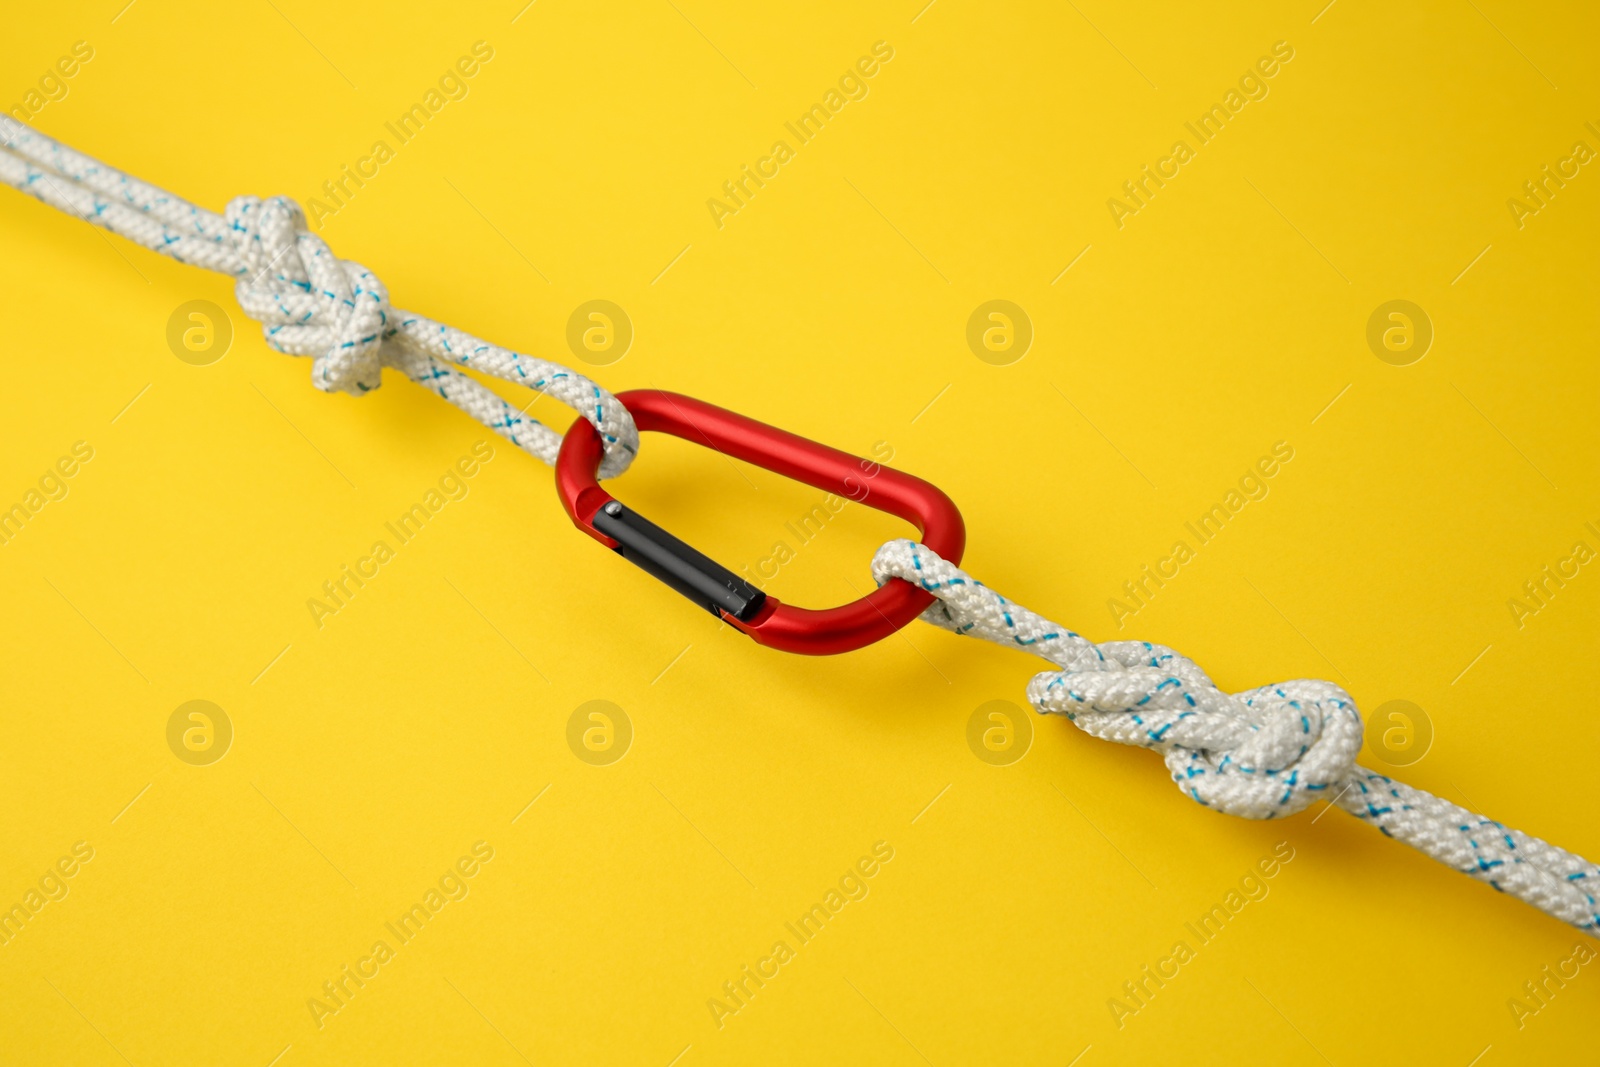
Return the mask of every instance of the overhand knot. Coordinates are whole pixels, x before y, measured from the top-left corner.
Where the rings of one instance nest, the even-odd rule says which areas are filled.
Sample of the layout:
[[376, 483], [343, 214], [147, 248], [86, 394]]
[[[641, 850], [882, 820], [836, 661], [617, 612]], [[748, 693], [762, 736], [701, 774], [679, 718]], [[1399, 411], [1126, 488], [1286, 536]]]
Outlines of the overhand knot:
[[261, 323], [267, 344], [280, 352], [313, 358], [313, 385], [325, 391], [342, 391], [359, 395], [378, 387], [381, 382], [381, 347], [393, 331], [387, 289], [378, 278], [361, 265], [336, 257], [322, 239], [308, 230], [300, 206], [286, 197], [238, 197], [228, 204], [225, 214], [235, 249], [243, 261], [236, 282], [236, 298], [246, 314]]

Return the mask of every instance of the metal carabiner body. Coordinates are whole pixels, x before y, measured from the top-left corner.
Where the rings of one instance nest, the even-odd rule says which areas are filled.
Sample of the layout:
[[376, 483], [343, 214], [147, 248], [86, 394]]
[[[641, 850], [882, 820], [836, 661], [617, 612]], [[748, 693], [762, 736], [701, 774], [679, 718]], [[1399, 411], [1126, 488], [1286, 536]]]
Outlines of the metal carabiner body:
[[[935, 600], [929, 592], [896, 578], [858, 600], [830, 609], [808, 609], [780, 602], [617, 501], [598, 484], [597, 470], [604, 451], [599, 433], [581, 417], [566, 433], [556, 464], [556, 485], [565, 510], [580, 529], [766, 646], [796, 653], [822, 655], [851, 651], [884, 638], [913, 620]], [[958, 564], [965, 546], [964, 522], [951, 498], [926, 481], [687, 396], [659, 390], [634, 390], [617, 395], [642, 431], [665, 432], [909, 521], [919, 529], [921, 541], [947, 560]]]

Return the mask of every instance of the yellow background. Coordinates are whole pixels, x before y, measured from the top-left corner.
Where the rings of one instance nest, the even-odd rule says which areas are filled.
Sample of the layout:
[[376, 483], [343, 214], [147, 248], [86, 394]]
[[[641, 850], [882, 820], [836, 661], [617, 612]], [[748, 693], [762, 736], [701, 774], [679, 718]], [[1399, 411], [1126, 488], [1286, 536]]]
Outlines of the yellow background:
[[[886, 1062], [1348, 1062], [1539, 1063], [1592, 1050], [1600, 977], [1592, 963], [1519, 1030], [1506, 1004], [1582, 935], [1333, 813], [1262, 825], [1216, 816], [1179, 794], [1152, 754], [1104, 745], [1046, 718], [1020, 763], [990, 767], [966, 746], [968, 716], [991, 699], [1017, 702], [1038, 662], [919, 625], [858, 654], [812, 661], [758, 648], [571, 529], [543, 466], [509, 446], [339, 614], [316, 628], [305, 605], [486, 432], [397, 376], [363, 400], [315, 392], [305, 362], [268, 351], [228, 285], [8, 193], [0, 196], [5, 333], [0, 496], [8, 507], [79, 439], [96, 455], [0, 554], [4, 680], [0, 900], [9, 906], [80, 839], [96, 855], [0, 954], [0, 1058], [9, 1063], [237, 1064]], [[1505, 203], [1599, 124], [1593, 13], [1506, 3], [1142, 5], [827, 4], [782, 11], [702, 0], [417, 5], [107, 1], [11, 11], [0, 46], [7, 107], [81, 39], [96, 53], [33, 122], [76, 147], [215, 210], [243, 192], [312, 198], [480, 39], [495, 59], [321, 231], [339, 253], [374, 268], [400, 306], [561, 361], [569, 313], [595, 297], [626, 308], [637, 338], [603, 385], [673, 388], [856, 452], [888, 441], [898, 466], [940, 484], [965, 511], [974, 574], [1092, 638], [1148, 637], [1183, 649], [1231, 690], [1306, 675], [1343, 683], [1367, 711], [1395, 698], [1422, 706], [1437, 736], [1404, 779], [1585, 854], [1596, 855], [1593, 687], [1600, 589], [1592, 564], [1519, 630], [1506, 602], [1600, 521], [1596, 280], [1600, 177], [1590, 165], [1519, 231]], [[821, 494], [653, 434], [617, 494], [726, 564], [754, 565]], [[479, 839], [496, 850], [470, 887], [319, 1031], [306, 1005]], [[1279, 440], [1296, 458], [1120, 632], [1105, 604]], [[825, 130], [719, 230], [705, 204], [880, 39], [895, 55]], [[895, 850], [870, 887], [720, 1030], [706, 1005], [879, 840]], [[1121, 230], [1105, 204], [1281, 39], [1295, 59]], [[871, 550], [903, 525], [852, 507], [778, 574], [775, 594], [819, 605], [866, 588]], [[1282, 840], [1296, 859], [1121, 1030], [1106, 1004]], [[194, 298], [229, 308], [236, 340], [220, 363], [191, 367], [166, 347], [168, 315]], [[1024, 307], [1037, 336], [1019, 363], [991, 367], [966, 347], [967, 316], [995, 297]], [[237, 734], [220, 763], [189, 767], [165, 743], [168, 716], [191, 698], [222, 706]], [[1397, 297], [1425, 308], [1436, 336], [1422, 361], [1395, 368], [1367, 348], [1367, 316]], [[566, 746], [568, 715], [594, 698], [625, 708], [636, 736], [621, 762], [589, 767]], [[564, 428], [564, 409], [542, 399], [532, 412]]]

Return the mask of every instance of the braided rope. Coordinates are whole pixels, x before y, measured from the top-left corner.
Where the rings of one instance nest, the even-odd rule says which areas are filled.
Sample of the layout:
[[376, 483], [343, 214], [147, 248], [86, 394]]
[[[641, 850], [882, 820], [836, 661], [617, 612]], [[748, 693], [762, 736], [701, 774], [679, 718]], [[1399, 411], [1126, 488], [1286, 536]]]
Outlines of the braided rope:
[[[1355, 764], [1363, 728], [1352, 699], [1329, 682], [1302, 680], [1226, 695], [1193, 662], [1164, 646], [1143, 642], [1092, 643], [995, 593], [920, 544], [899, 539], [882, 546], [872, 564], [879, 585], [893, 576], [918, 584], [939, 598], [921, 617], [946, 629], [1034, 652], [1062, 669], [1038, 674], [1028, 685], [1028, 699], [1040, 713], [1062, 714], [1094, 737], [1161, 751], [1175, 782], [1197, 802], [1229, 814], [1258, 819], [1290, 815], [1323, 798], [1448, 866], [1472, 875], [1588, 932], [1600, 928], [1600, 908], [1587, 888], [1600, 869], [1573, 854]], [[555, 363], [513, 352], [424, 317], [392, 308], [383, 282], [361, 265], [338, 258], [306, 225], [299, 206], [287, 198], [236, 197], [219, 216], [94, 160], [0, 114], [0, 182], [175, 260], [235, 277], [237, 302], [277, 352], [312, 357], [313, 383], [318, 389], [363, 394], [381, 385], [381, 367], [394, 367], [549, 465], [554, 462], [562, 435], [513, 407], [455, 366], [477, 370], [553, 396], [596, 426], [606, 446], [600, 476], [621, 474], [638, 450], [638, 428], [616, 398], [586, 377]]]
[[1152, 749], [1162, 754], [1175, 783], [1196, 802], [1227, 814], [1255, 819], [1289, 816], [1323, 799], [1434, 859], [1519, 898], [1561, 920], [1593, 934], [1600, 926], [1600, 911], [1593, 889], [1600, 889], [1600, 868], [1576, 855], [1356, 764], [1362, 741], [1362, 723], [1352, 698], [1329, 681], [1300, 680], [1229, 694], [1221, 691], [1196, 664], [1166, 646], [1137, 641], [1094, 643], [1001, 596], [919, 543], [896, 539], [879, 548], [871, 569], [879, 585], [893, 577], [916, 584], [938, 598], [920, 618], [942, 628], [1037, 654], [1061, 669], [1036, 674], [1026, 692], [1038, 713], [1064, 715], [1084, 732], [1108, 741]]
[[588, 378], [561, 365], [505, 349], [419, 315], [391, 308], [384, 284], [365, 267], [336, 257], [322, 239], [308, 230], [300, 207], [289, 198], [236, 197], [221, 217], [94, 160], [6, 116], [0, 114], [0, 181], [45, 203], [176, 260], [236, 277], [236, 299], [247, 316], [261, 323], [267, 344], [279, 352], [313, 358], [312, 383], [319, 389], [359, 395], [379, 387], [382, 366], [393, 367], [549, 465], [553, 464], [563, 435], [519, 410], [455, 367], [467, 367], [553, 396], [596, 426], [606, 446], [599, 476], [612, 477], [626, 469], [638, 449], [638, 433], [631, 416], [615, 397]]

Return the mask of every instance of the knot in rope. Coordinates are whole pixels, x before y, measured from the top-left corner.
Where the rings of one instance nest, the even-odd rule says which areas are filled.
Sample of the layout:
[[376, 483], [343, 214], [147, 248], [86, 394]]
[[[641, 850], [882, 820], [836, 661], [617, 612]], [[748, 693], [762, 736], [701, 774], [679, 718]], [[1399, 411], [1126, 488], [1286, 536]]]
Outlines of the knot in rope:
[[1293, 681], [1232, 694], [1224, 693], [1197, 664], [1166, 646], [1140, 641], [1093, 642], [1011, 602], [920, 545], [901, 539], [882, 546], [873, 561], [873, 576], [880, 585], [892, 576], [908, 580], [939, 597], [921, 618], [960, 634], [977, 636], [1037, 654], [1062, 668], [1034, 676], [1027, 697], [1038, 712], [1064, 715], [1083, 731], [1104, 740], [1160, 751], [1176, 784], [1197, 802], [1234, 816], [1263, 819], [1295, 814], [1319, 799], [1331, 799], [1353, 775], [1362, 741], [1362, 724], [1353, 701], [1342, 688], [1326, 681]]
[[[1037, 711], [1064, 715], [1092, 736], [1160, 751], [1175, 780], [1195, 800], [1229, 814], [1259, 819], [1291, 814], [1322, 798], [1400, 842], [1591, 933], [1600, 929], [1600, 865], [1355, 763], [1362, 727], [1353, 702], [1341, 688], [1322, 681], [1289, 682], [1232, 695], [1221, 692], [1197, 665], [1167, 647], [1138, 641], [1096, 644], [1000, 596], [920, 544], [902, 540], [883, 545], [872, 564], [879, 585], [895, 577], [919, 585], [937, 598], [921, 617], [944, 628], [1039, 654], [1059, 668], [1035, 676], [1027, 692]], [[593, 424], [604, 446], [600, 477], [619, 475], [638, 452], [638, 425], [616, 397], [568, 367], [506, 349], [413, 313], [391, 308], [383, 285], [364, 268], [334, 256], [322, 240], [307, 231], [299, 207], [284, 198], [234, 200], [223, 217], [105, 165], [0, 113], [0, 182], [168, 257], [234, 277], [240, 303], [279, 352], [312, 356], [317, 387], [363, 394], [378, 386], [381, 366], [392, 366], [537, 458], [554, 463], [563, 435], [458, 369], [473, 369], [553, 397]]]
[[1049, 671], [1034, 677], [1027, 690], [1030, 701], [1039, 712], [1064, 714], [1085, 732], [1105, 740], [1159, 750], [1175, 782], [1197, 802], [1239, 817], [1265, 819], [1296, 813], [1319, 799], [1330, 799], [1353, 774], [1362, 738], [1362, 724], [1348, 695], [1336, 685], [1321, 681], [1292, 681], [1235, 694], [1221, 692], [1193, 662], [1163, 646], [1132, 641], [1096, 645], [1103, 658], [1098, 669]]
[[300, 206], [286, 197], [259, 198], [251, 196], [233, 199], [224, 211], [232, 243], [241, 260], [234, 293], [244, 313], [261, 324], [267, 344], [281, 353], [313, 357], [313, 383], [318, 389], [360, 395], [381, 385], [381, 350], [385, 339], [393, 333], [387, 289], [367, 268], [335, 256], [325, 241], [308, 230]]
[[1160, 751], [1174, 780], [1193, 800], [1227, 814], [1258, 819], [1290, 815], [1321, 798], [1440, 862], [1500, 889], [1586, 931], [1600, 930], [1600, 867], [1549, 843], [1356, 764], [1363, 728], [1354, 702], [1342, 688], [1324, 681], [1294, 681], [1233, 694], [1223, 693], [1196, 664], [1166, 646], [1136, 641], [1094, 643], [1001, 596], [921, 544], [899, 539], [880, 547], [871, 569], [878, 584], [900, 577], [937, 597], [920, 618], [951, 631], [1041, 655], [1060, 669], [1035, 675], [1028, 688], [1029, 700], [1040, 713], [1062, 714], [1093, 737]]
[[555, 462], [563, 433], [528, 413], [531, 405], [515, 406], [461, 370], [470, 369], [546, 394], [571, 408], [596, 428], [605, 449], [598, 476], [609, 479], [627, 468], [638, 451], [638, 426], [616, 397], [586, 377], [560, 364], [515, 352], [412, 312], [391, 308], [385, 285], [362, 265], [336, 257], [321, 238], [308, 231], [300, 207], [286, 197], [235, 199], [221, 216], [105, 165], [0, 113], [0, 182], [175, 260], [233, 276], [238, 300], [247, 315], [262, 323], [267, 344], [281, 352], [313, 358], [313, 382], [319, 389], [362, 394], [380, 386], [382, 366], [393, 367], [542, 461]]

